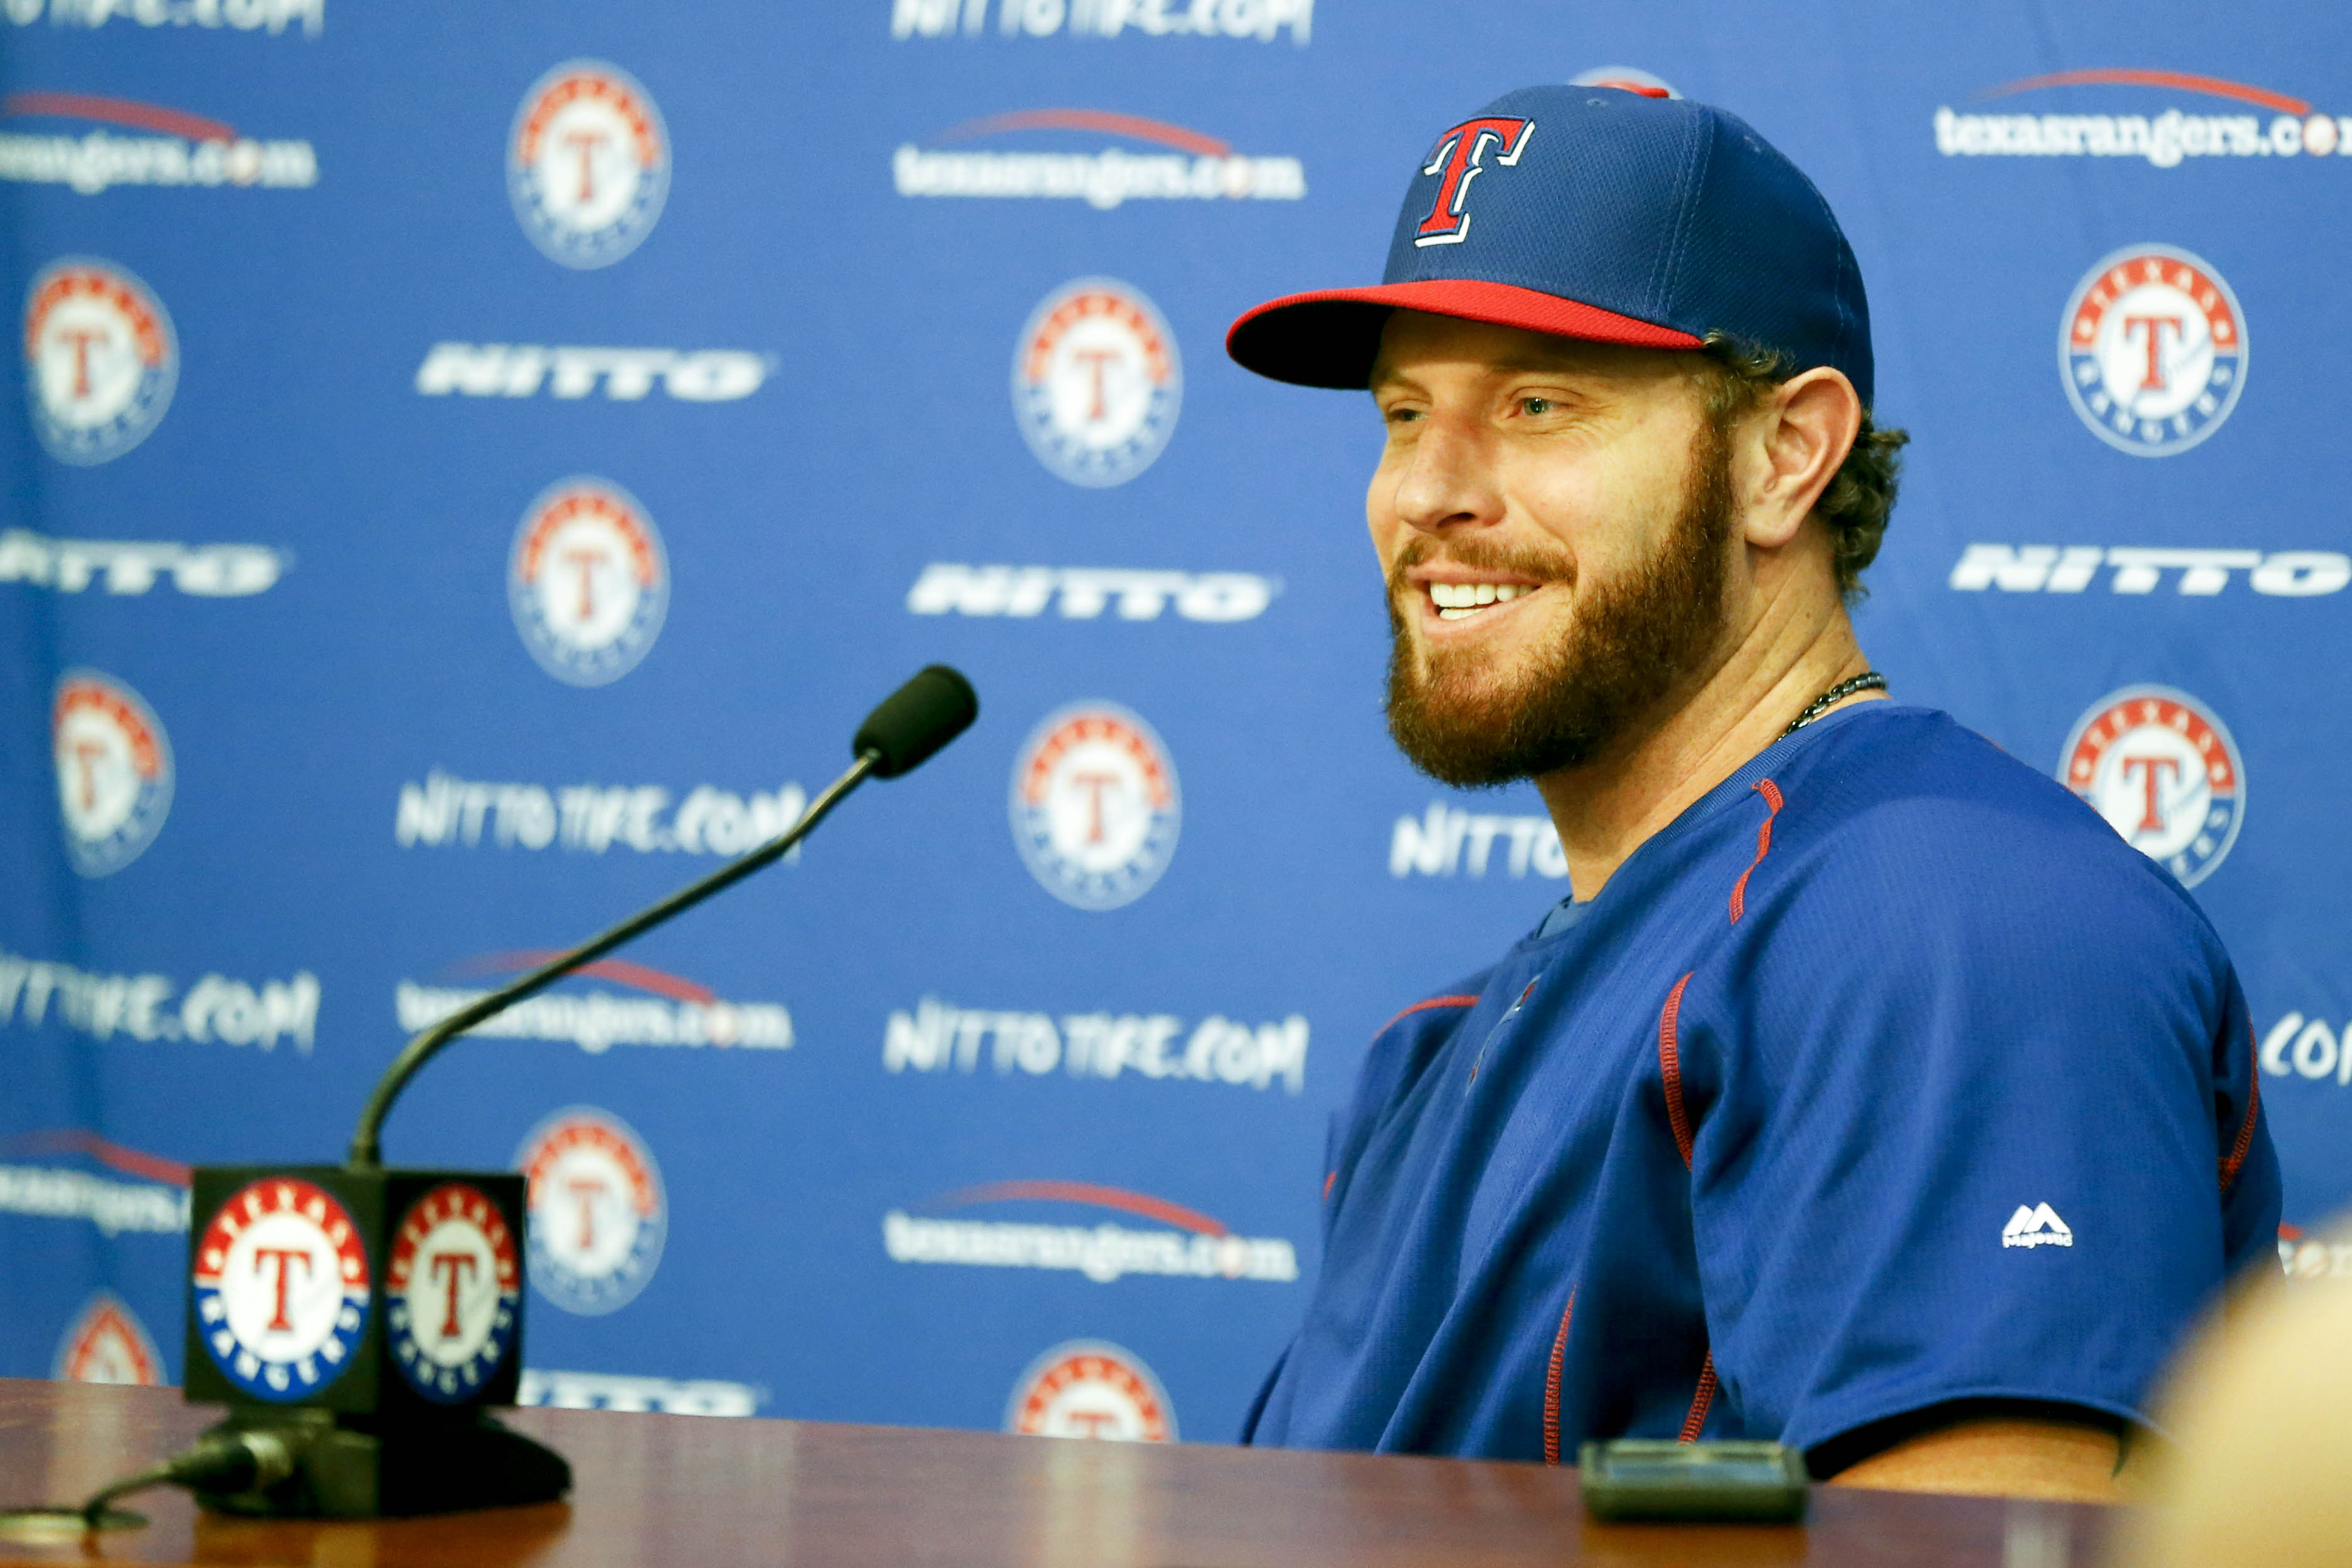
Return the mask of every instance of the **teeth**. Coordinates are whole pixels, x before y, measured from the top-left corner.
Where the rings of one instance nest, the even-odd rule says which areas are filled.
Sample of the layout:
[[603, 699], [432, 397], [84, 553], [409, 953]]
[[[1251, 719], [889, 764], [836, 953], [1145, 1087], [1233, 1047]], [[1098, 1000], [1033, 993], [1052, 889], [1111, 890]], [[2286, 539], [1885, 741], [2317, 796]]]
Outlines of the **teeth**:
[[1532, 590], [1517, 584], [1432, 583], [1427, 586], [1431, 600], [1444, 619], [1462, 619], [1487, 605], [1509, 602]]

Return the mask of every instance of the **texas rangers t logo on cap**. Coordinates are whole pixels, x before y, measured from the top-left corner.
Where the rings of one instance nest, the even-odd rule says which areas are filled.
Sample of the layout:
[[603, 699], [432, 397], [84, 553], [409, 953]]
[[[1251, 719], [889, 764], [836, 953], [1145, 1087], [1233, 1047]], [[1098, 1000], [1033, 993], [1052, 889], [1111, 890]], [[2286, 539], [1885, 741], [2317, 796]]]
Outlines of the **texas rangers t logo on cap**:
[[1441, 176], [1433, 209], [1419, 226], [1413, 243], [1418, 247], [1459, 243], [1466, 237], [1471, 222], [1465, 205], [1471, 183], [1485, 169], [1484, 157], [1490, 146], [1502, 148], [1495, 162], [1501, 167], [1516, 167], [1536, 128], [1532, 119], [1487, 117], [1467, 121], [1444, 132], [1423, 174]]
[[[1874, 394], [1867, 307], [1858, 264], [1821, 192], [1755, 130], [1727, 111], [1636, 83], [1618, 86], [1536, 86], [1504, 94], [1438, 134], [1406, 185], [1380, 284], [1289, 293], [1244, 314], [1227, 332], [1227, 352], [1244, 367], [1292, 384], [1362, 390], [1370, 384], [1387, 321], [1400, 309], [1583, 341], [1696, 353], [1713, 333], [1778, 351], [1790, 373], [1825, 366], [1841, 372], [1869, 410]], [[1474, 204], [1496, 232], [1467, 245]], [[1546, 152], [1527, 158], [1539, 121]]]

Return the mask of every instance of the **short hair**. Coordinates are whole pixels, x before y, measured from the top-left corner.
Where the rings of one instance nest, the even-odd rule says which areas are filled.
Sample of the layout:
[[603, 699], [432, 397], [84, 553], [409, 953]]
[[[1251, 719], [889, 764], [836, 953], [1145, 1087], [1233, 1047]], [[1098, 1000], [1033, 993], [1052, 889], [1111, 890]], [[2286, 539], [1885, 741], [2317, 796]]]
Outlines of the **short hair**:
[[[1864, 408], [1854, 443], [1813, 507], [1832, 531], [1833, 569], [1839, 592], [1849, 603], [1867, 595], [1859, 575], [1877, 556], [1896, 498], [1901, 470], [1900, 450], [1910, 439], [1906, 430], [1876, 427], [1870, 410]], [[1787, 355], [1778, 350], [1748, 342], [1720, 332], [1710, 332], [1702, 342], [1701, 361], [1706, 416], [1718, 430], [1758, 405], [1764, 395], [1796, 374]]]

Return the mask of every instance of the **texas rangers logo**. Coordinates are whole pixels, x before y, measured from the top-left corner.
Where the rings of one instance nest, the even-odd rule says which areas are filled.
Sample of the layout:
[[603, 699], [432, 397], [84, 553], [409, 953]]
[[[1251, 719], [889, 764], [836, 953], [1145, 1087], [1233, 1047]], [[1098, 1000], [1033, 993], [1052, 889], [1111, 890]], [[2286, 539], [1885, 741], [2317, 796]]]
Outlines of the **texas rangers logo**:
[[1033, 1362], [1017, 1383], [1007, 1408], [1003, 1430], [1017, 1435], [1165, 1443], [1178, 1440], [1172, 1405], [1151, 1370], [1133, 1352], [1106, 1342], [1076, 1341], [1055, 1346]]
[[1072, 484], [1098, 489], [1125, 483], [1151, 465], [1171, 437], [1181, 401], [1182, 372], [1175, 337], [1151, 301], [1131, 285], [1104, 277], [1077, 279], [1048, 296], [1033, 312], [1022, 332], [1013, 364], [1013, 397], [1016, 416], [1030, 448], [1048, 469]]
[[560, 482], [541, 494], [525, 512], [514, 537], [509, 566], [509, 604], [518, 630], [535, 659], [551, 674], [575, 686], [598, 686], [615, 680], [635, 666], [649, 650], [664, 622], [668, 601], [669, 574], [661, 538], [646, 510], [626, 492], [604, 479], [582, 475]]
[[134, 860], [156, 837], [172, 801], [174, 772], [168, 739], [160, 722], [135, 691], [112, 677], [90, 670], [69, 671], [58, 685], [52, 713], [53, 755], [68, 853], [75, 870], [89, 879], [110, 875]]
[[[1534, 120], [1488, 116], [1464, 122], [1444, 132], [1421, 174], [1438, 177], [1439, 183], [1432, 210], [1417, 227], [1413, 243], [1422, 247], [1463, 242], [1470, 232], [1471, 216], [1466, 205], [1474, 180], [1489, 167], [1513, 168], [1520, 161], [1537, 127]], [[1486, 162], [1489, 152], [1495, 153], [1492, 165]]]
[[1175, 848], [1181, 821], [1178, 778], [1165, 746], [1140, 717], [1108, 702], [1088, 702], [1059, 710], [1034, 730], [1014, 763], [1010, 805], [1013, 835], [1023, 858], [1039, 882], [1065, 902], [1090, 911], [1115, 909], [1141, 897], [1164, 872]]
[[285, 1402], [310, 1397], [335, 1382], [362, 1342], [370, 1306], [370, 1264], [353, 1218], [338, 1199], [311, 1182], [293, 1177], [268, 1177], [240, 1188], [212, 1217], [196, 1243], [193, 1298], [201, 1340], [222, 1373], [243, 1392], [264, 1400]]
[[530, 1132], [518, 1152], [517, 1163], [528, 1183], [530, 1279], [548, 1299], [569, 1312], [600, 1316], [623, 1307], [646, 1285], [659, 1260], [666, 1234], [667, 1205], [660, 1175], [648, 1149], [626, 1124], [601, 1110], [577, 1106], [551, 1115]]
[[2141, 686], [2124, 689], [2101, 699], [2077, 724], [2066, 741], [2062, 779], [2103, 816], [2129, 843], [2166, 867], [2184, 887], [2193, 887], [2210, 875], [2230, 850], [2241, 826], [2244, 793], [2242, 760], [2234, 742], [2218, 718], [2194, 698], [2165, 687]]
[[2077, 286], [2065, 310], [2060, 347], [2061, 367], [2070, 401], [2084, 423], [2111, 447], [2137, 456], [2160, 457], [2185, 451], [2210, 436], [2233, 411], [2242, 389], [2248, 355], [2244, 320], [2235, 296], [2212, 266], [2187, 252], [2163, 246], [2141, 245], [2120, 249], [2101, 261]]
[[178, 373], [179, 352], [173, 323], [159, 300], [137, 277], [110, 261], [68, 258], [48, 266], [35, 279], [27, 295], [24, 339], [32, 425], [45, 447], [60, 461], [81, 466], [100, 464], [132, 449], [152, 431], [170, 405]]
[[508, 179], [510, 199], [526, 233], [547, 257], [570, 268], [593, 268], [615, 263], [643, 241], [661, 213], [671, 175], [667, 128], [651, 96], [627, 73], [605, 62], [575, 59], [549, 71], [525, 94], [508, 142]]
[[100, 1384], [160, 1386], [167, 1382], [160, 1352], [131, 1310], [110, 1290], [97, 1291], [62, 1337], [52, 1374], [58, 1380]]
[[407, 1383], [428, 1401], [457, 1404], [478, 1395], [512, 1348], [520, 1321], [522, 1269], [516, 1239], [495, 1203], [476, 1186], [448, 1182], [412, 1203], [394, 1233], [385, 1268], [389, 1342], [395, 1364]]

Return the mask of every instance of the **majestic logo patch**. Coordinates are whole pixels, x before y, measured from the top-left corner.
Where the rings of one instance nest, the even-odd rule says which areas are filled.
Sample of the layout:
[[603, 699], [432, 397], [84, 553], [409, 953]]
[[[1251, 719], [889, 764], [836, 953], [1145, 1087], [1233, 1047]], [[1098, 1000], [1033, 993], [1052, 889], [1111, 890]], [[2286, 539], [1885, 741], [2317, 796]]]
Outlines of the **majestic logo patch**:
[[476, 1186], [449, 1182], [417, 1198], [399, 1222], [386, 1263], [387, 1325], [394, 1360], [404, 1378], [423, 1396], [438, 1404], [455, 1404], [471, 1398], [487, 1384], [512, 1346], [520, 1315], [521, 1267], [515, 1238], [496, 1205]]
[[1031, 1363], [1017, 1383], [1007, 1409], [1003, 1430], [1015, 1435], [1167, 1443], [1178, 1440], [1173, 1406], [1150, 1368], [1132, 1352], [1103, 1341], [1072, 1341], [1051, 1348]]
[[1569, 79], [1569, 85], [1610, 87], [1657, 99], [1680, 99], [1683, 95], [1664, 79], [1638, 68], [1624, 66], [1605, 66], [1587, 69]]
[[211, 1358], [239, 1390], [260, 1399], [281, 1402], [306, 1398], [332, 1384], [348, 1364], [364, 1332], [370, 1304], [370, 1266], [359, 1231], [341, 1202], [311, 1182], [293, 1177], [269, 1177], [243, 1186], [211, 1217], [194, 1249], [194, 1298], [200, 1336]]
[[576, 686], [600, 686], [615, 680], [635, 666], [649, 650], [666, 617], [670, 575], [660, 535], [644, 507], [618, 486], [591, 476], [578, 476], [549, 487], [528, 508], [514, 536], [509, 568], [509, 602], [516, 626], [534, 658], [550, 674]]
[[24, 335], [28, 395], [35, 431], [53, 458], [83, 467], [107, 461], [133, 448], [152, 431], [170, 405], [178, 374], [179, 351], [172, 321], [158, 299], [139, 278], [111, 262], [74, 257], [53, 263], [36, 277], [27, 295]]
[[134, 860], [153, 840], [163, 823], [172, 800], [174, 773], [169, 742], [162, 725], [135, 691], [112, 677], [88, 669], [68, 672], [58, 683], [52, 713], [53, 754], [68, 858], [79, 873], [90, 879], [109, 875]]
[[510, 198], [526, 234], [549, 258], [575, 268], [598, 268], [622, 259], [641, 243], [660, 216], [670, 180], [670, 153], [666, 126], [651, 96], [627, 72], [604, 62], [582, 59], [559, 66], [539, 79], [522, 100], [509, 140], [508, 177]]
[[98, 1384], [161, 1386], [167, 1382], [160, 1352], [132, 1310], [110, 1291], [101, 1289], [95, 1293], [61, 1339], [52, 1375], [59, 1380]]
[[1485, 160], [1489, 151], [1495, 151], [1494, 166], [1511, 168], [1520, 161], [1537, 126], [1532, 120], [1505, 117], [1486, 117], [1464, 122], [1444, 132], [1421, 174], [1438, 177], [1439, 183], [1432, 209], [1418, 226], [1413, 244], [1422, 247], [1463, 242], [1470, 229], [1471, 216], [1466, 205], [1473, 181], [1489, 166]]
[[2061, 368], [2069, 399], [2087, 427], [2116, 449], [2144, 457], [2170, 456], [2207, 439], [2229, 416], [2242, 392], [2247, 359], [2246, 326], [2235, 296], [2212, 266], [2188, 252], [2159, 245], [2139, 245], [2116, 251], [2102, 260], [2078, 284], [2063, 313], [2060, 348]]
[[1171, 437], [1182, 399], [1182, 371], [1176, 339], [1152, 302], [1133, 286], [1105, 277], [1076, 279], [1049, 296], [1034, 310], [1021, 334], [1013, 366], [1013, 397], [1016, 419], [1032, 451], [1051, 472], [1075, 485], [1098, 489], [1125, 483], [1151, 465]]
[[1106, 701], [1068, 706], [1051, 715], [1033, 731], [1014, 763], [1010, 806], [1013, 836], [1024, 859], [1041, 885], [1074, 907], [1096, 911], [1118, 908], [1144, 895], [1166, 869], [1181, 829], [1181, 801], [1176, 773], [1162, 742], [1139, 716]]
[[2122, 689], [2102, 699], [2079, 721], [2066, 741], [2061, 779], [2095, 807], [2128, 842], [2165, 866], [2184, 887], [2193, 887], [2210, 874], [2231, 849], [2242, 824], [2244, 784], [2242, 754], [2220, 720], [2194, 698], [2166, 687], [2142, 686]]
[[2020, 1205], [2002, 1229], [2003, 1248], [2049, 1246], [2071, 1247], [2074, 1244], [2072, 1231], [2046, 1202], [2031, 1207]]
[[616, 1117], [590, 1107], [572, 1107], [546, 1118], [526, 1136], [515, 1163], [527, 1179], [529, 1278], [546, 1298], [566, 1311], [593, 1316], [616, 1311], [643, 1289], [658, 1264], [666, 1237], [667, 1204], [659, 1172], [649, 1151], [633, 1130]]

